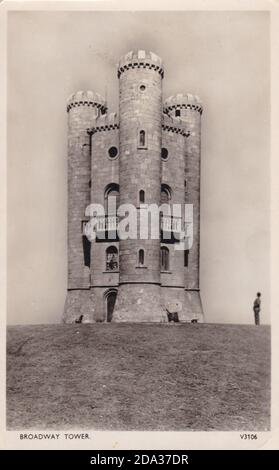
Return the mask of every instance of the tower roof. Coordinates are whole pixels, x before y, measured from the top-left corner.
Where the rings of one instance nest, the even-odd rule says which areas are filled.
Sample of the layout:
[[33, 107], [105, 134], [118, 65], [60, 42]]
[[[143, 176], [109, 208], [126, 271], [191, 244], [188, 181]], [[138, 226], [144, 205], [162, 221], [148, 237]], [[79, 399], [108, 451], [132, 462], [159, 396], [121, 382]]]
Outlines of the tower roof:
[[67, 111], [69, 111], [72, 107], [81, 106], [91, 106], [99, 108], [104, 112], [106, 112], [107, 108], [105, 100], [100, 94], [92, 91], [78, 91], [70, 95], [67, 101]]
[[184, 94], [183, 95], [182, 93], [171, 96], [165, 100], [163, 107], [164, 112], [168, 112], [173, 109], [180, 108], [187, 108], [199, 111], [201, 115], [203, 109], [202, 102], [199, 96], [188, 93], [184, 93]]
[[119, 61], [118, 70], [118, 77], [126, 70], [137, 68], [141, 68], [152, 69], [159, 72], [163, 78], [164, 72], [163, 61], [158, 55], [150, 51], [139, 50], [137, 51], [131, 51], [121, 57]]

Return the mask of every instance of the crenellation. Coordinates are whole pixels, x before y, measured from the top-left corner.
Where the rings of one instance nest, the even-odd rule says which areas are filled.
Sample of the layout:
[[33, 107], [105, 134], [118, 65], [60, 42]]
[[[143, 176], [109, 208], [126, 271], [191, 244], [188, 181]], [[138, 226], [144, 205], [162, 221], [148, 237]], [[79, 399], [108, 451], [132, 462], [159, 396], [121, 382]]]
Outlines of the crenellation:
[[162, 61], [160, 57], [153, 53], [139, 50], [140, 51], [131, 51], [127, 54], [121, 57], [119, 62], [118, 73], [118, 78], [126, 71], [143, 68], [145, 70], [155, 71], [159, 73], [163, 79], [164, 75], [164, 69]]

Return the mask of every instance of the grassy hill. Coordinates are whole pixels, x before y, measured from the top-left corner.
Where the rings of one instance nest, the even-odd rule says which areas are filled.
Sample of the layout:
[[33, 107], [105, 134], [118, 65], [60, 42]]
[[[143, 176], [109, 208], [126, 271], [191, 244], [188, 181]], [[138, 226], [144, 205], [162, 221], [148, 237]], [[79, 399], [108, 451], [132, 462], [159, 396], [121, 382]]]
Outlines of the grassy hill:
[[7, 327], [7, 429], [44, 428], [66, 429], [71, 428], [109, 430], [264, 430], [269, 429], [270, 407], [270, 328], [266, 326], [195, 324], [88, 324], [84, 325], [44, 325]]

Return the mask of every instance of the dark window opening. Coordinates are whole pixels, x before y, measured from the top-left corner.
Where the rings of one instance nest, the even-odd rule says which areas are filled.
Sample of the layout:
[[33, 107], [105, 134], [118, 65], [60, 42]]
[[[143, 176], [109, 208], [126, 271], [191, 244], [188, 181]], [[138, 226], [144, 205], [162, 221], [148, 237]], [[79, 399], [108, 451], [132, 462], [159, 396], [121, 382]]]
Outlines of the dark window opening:
[[106, 317], [107, 322], [111, 322], [112, 321], [113, 313], [117, 296], [117, 291], [111, 290], [113, 291], [108, 292], [106, 296], [106, 307], [107, 319]]
[[181, 110], [180, 109], [176, 109], [175, 111], [175, 115], [176, 117], [180, 117], [181, 115]]
[[139, 135], [139, 145], [142, 147], [146, 146], [145, 145], [145, 132], [144, 130], [140, 130]]
[[111, 246], [107, 248], [106, 253], [106, 270], [109, 271], [118, 271], [118, 250], [115, 246]]
[[189, 250], [184, 250], [184, 267], [188, 267], [189, 259]]
[[141, 85], [140, 87], [140, 91], [143, 92], [146, 90], [146, 86], [145, 85]]
[[118, 154], [118, 150], [117, 147], [113, 146], [111, 147], [110, 147], [108, 151], [109, 155], [110, 158], [112, 159], [116, 158]]
[[169, 271], [169, 251], [167, 247], [162, 247], [161, 250], [161, 270], [164, 271]]
[[144, 265], [144, 251], [145, 250], [141, 249], [139, 251], [139, 258], [138, 262], [139, 260], [139, 265], [142, 266]]
[[119, 206], [120, 200], [119, 189], [119, 185], [114, 183], [110, 183], [107, 187], [104, 194], [105, 198], [105, 214], [108, 215], [116, 215], [117, 210]]
[[164, 204], [164, 203], [168, 204], [171, 198], [171, 190], [169, 186], [165, 184], [162, 184], [161, 187], [161, 203]]
[[88, 183], [89, 188], [91, 188], [92, 185], [91, 178]]
[[90, 268], [91, 249], [91, 243], [85, 235], [82, 236], [83, 249], [84, 261], [84, 265]]
[[145, 203], [145, 192], [144, 190], [140, 190], [139, 193], [139, 199], [140, 203]]
[[166, 148], [162, 148], [161, 154], [161, 158], [164, 160], [166, 160], [168, 157], [168, 150]]

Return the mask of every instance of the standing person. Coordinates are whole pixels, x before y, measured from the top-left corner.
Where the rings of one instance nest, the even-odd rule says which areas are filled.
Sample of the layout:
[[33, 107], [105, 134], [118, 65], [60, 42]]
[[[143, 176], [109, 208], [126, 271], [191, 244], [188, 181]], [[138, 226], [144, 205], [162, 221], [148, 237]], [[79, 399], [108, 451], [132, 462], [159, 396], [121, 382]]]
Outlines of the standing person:
[[259, 313], [260, 315], [261, 298], [261, 294], [259, 291], [257, 294], [256, 300], [255, 298], [253, 306], [255, 321], [255, 325], [260, 325], [260, 318]]

